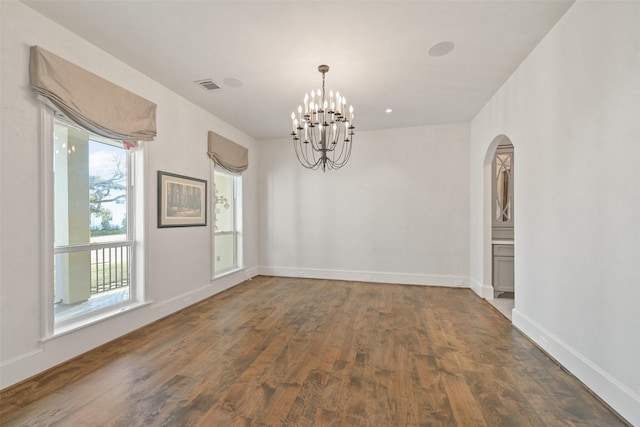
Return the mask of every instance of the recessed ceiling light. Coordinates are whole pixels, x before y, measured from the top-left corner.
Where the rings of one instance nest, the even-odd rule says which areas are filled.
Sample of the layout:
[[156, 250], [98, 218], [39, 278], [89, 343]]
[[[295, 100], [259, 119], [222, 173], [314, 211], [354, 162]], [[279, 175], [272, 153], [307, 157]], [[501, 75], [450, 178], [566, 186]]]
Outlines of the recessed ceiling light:
[[223, 83], [228, 86], [234, 88], [239, 88], [243, 86], [244, 84], [242, 81], [236, 78], [230, 77], [228, 77], [223, 79]]
[[452, 41], [443, 41], [434, 44], [429, 48], [428, 52], [430, 56], [434, 57], [438, 57], [443, 56], [449, 53], [454, 49], [455, 45]]
[[386, 113], [390, 113], [394, 110], [390, 109], [392, 108], [388, 108], [384, 111], [386, 111]]

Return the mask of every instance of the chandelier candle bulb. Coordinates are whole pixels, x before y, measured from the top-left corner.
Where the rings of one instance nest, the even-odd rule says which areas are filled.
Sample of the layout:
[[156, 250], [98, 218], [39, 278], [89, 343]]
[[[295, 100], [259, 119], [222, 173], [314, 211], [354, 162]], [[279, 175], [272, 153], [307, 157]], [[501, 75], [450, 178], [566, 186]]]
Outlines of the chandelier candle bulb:
[[347, 117], [346, 100], [339, 92], [331, 90], [327, 94], [325, 90], [325, 77], [330, 68], [326, 65], [319, 65], [318, 70], [322, 75], [322, 89], [311, 90], [311, 96], [304, 94], [304, 115], [302, 106], [298, 106], [298, 115], [292, 112], [292, 138], [296, 155], [303, 167], [314, 170], [322, 168], [323, 172], [327, 169], [339, 169], [347, 163], [350, 157], [354, 132], [353, 119], [353, 106], [349, 108], [350, 115]]

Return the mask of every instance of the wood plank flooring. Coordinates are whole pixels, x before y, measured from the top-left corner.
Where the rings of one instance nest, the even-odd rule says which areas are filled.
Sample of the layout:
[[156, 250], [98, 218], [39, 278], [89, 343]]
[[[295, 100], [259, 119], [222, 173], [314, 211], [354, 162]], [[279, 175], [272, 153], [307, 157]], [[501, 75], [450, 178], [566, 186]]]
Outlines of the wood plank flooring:
[[513, 328], [506, 318], [468, 289], [409, 286], [291, 278], [258, 277], [103, 346], [5, 392], [0, 395], [0, 424], [8, 426], [433, 426], [614, 426], [626, 425], [577, 382]]

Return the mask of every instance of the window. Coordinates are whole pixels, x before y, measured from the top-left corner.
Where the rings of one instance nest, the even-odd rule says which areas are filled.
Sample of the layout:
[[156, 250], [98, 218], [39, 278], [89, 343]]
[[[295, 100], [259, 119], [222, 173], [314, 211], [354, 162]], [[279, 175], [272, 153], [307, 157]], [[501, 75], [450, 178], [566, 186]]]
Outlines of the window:
[[125, 149], [122, 142], [100, 137], [73, 125], [58, 116], [53, 117], [52, 169], [53, 182], [46, 183], [51, 193], [53, 248], [52, 277], [47, 286], [54, 288], [46, 292], [48, 301], [53, 295], [52, 325], [49, 329], [49, 334], [76, 324], [82, 320], [128, 304], [135, 300], [132, 277], [134, 277], [134, 198], [132, 194], [132, 158], [134, 154]]
[[213, 199], [214, 225], [214, 278], [242, 267], [241, 252], [241, 212], [242, 176], [220, 171], [216, 169], [214, 173], [214, 195]]

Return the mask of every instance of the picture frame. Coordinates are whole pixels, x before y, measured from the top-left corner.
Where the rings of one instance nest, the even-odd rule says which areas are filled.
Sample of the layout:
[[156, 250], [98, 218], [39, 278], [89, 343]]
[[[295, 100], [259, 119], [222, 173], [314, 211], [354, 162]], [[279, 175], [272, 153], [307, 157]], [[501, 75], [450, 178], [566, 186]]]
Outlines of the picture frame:
[[162, 171], [158, 171], [158, 228], [175, 227], [207, 226], [207, 181], [199, 179]]

